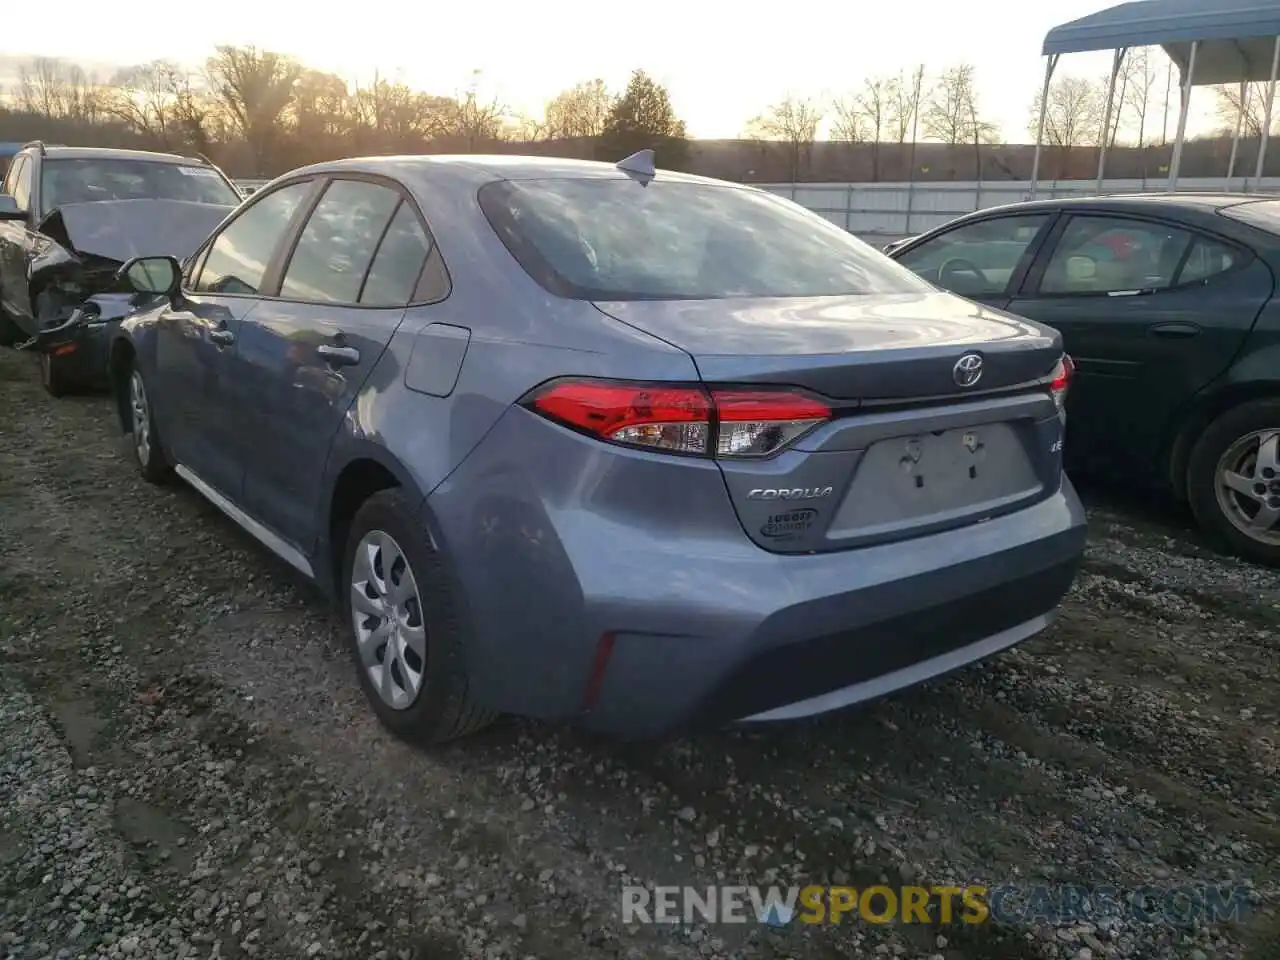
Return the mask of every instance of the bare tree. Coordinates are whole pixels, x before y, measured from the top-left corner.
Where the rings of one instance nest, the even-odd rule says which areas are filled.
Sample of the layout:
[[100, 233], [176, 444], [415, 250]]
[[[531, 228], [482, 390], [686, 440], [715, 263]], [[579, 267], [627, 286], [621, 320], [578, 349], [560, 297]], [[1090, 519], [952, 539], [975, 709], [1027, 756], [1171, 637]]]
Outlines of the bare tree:
[[455, 125], [457, 104], [452, 99], [419, 92], [400, 82], [390, 82], [376, 73], [373, 82], [364, 88], [357, 87], [349, 100], [353, 131], [359, 141], [371, 140], [373, 149], [401, 152], [420, 149], [426, 140], [451, 133]]
[[886, 83], [886, 121], [888, 129], [894, 140], [899, 144], [905, 143], [917, 124], [919, 117], [925, 73], [924, 65], [920, 65], [908, 75], [900, 73], [898, 77], [889, 79]]
[[303, 69], [295, 86], [289, 111], [298, 140], [307, 141], [317, 137], [343, 137], [350, 133], [355, 122], [354, 105], [347, 82], [342, 78], [333, 74], [313, 69]]
[[19, 86], [18, 103], [24, 111], [48, 118], [63, 119], [93, 123], [102, 118], [102, 95], [97, 83], [78, 66], [57, 58], [37, 57], [31, 63], [20, 67], [18, 73]]
[[973, 144], [976, 175], [981, 179], [981, 144], [991, 141], [995, 134], [995, 127], [980, 116], [976, 86], [976, 70], [972, 64], [962, 63], [947, 69], [933, 86], [928, 99], [921, 107], [921, 119], [927, 134], [953, 148], [963, 143]]
[[265, 170], [271, 150], [280, 137], [282, 119], [292, 102], [295, 87], [302, 73], [301, 65], [288, 56], [255, 48], [219, 45], [205, 66], [210, 90], [249, 145], [258, 172]]
[[[1257, 138], [1261, 136], [1266, 120], [1266, 102], [1268, 85], [1265, 81], [1245, 84], [1244, 111], [1242, 137]], [[1242, 107], [1241, 84], [1230, 84], [1214, 87], [1216, 117], [1226, 130], [1234, 132], [1236, 121]], [[1272, 133], [1280, 119], [1280, 111], [1273, 111]]]
[[[865, 142], [868, 138], [868, 125], [856, 95], [834, 98], [831, 105], [834, 116], [831, 123], [828, 138], [832, 142], [842, 143], [851, 146]], [[877, 146], [873, 143], [873, 152]]]
[[1129, 51], [1124, 68], [1124, 90], [1121, 100], [1121, 110], [1127, 110], [1132, 116], [1136, 125], [1137, 147], [1142, 148], [1146, 146], [1147, 128], [1153, 94], [1162, 71], [1152, 54], [1152, 48], [1144, 47]]
[[853, 142], [869, 141], [872, 155], [872, 179], [877, 182], [880, 178], [881, 164], [881, 146], [890, 132], [895, 78], [872, 77], [865, 80], [861, 89], [848, 100], [837, 100], [833, 105], [837, 118], [833, 126], [833, 136], [846, 128], [857, 136], [838, 137]]
[[786, 152], [790, 177], [793, 182], [800, 180], [802, 172], [807, 170], [812, 158], [812, 150], [824, 113], [822, 105], [816, 100], [787, 95], [749, 123], [748, 131], [756, 139], [781, 143]]
[[612, 97], [604, 81], [598, 78], [578, 84], [558, 94], [545, 107], [544, 131], [547, 139], [598, 137], [602, 132], [612, 104]]
[[181, 135], [176, 115], [178, 110], [180, 92], [187, 80], [186, 72], [173, 62], [164, 59], [119, 70], [112, 79], [110, 93], [103, 100], [104, 112], [122, 122], [132, 130], [167, 150], [174, 145], [173, 138]]
[[[1105, 91], [1100, 91], [1097, 85], [1087, 79], [1066, 76], [1060, 78], [1049, 87], [1047, 106], [1044, 112], [1044, 143], [1059, 149], [1059, 179], [1065, 174], [1069, 166], [1071, 150], [1078, 146], [1098, 144], [1101, 135], [1102, 113], [1102, 101], [1105, 97]], [[1041, 96], [1037, 94], [1031, 106], [1030, 130], [1034, 136], [1039, 127], [1041, 108]]]
[[473, 71], [469, 87], [456, 100], [456, 104], [449, 122], [449, 134], [466, 143], [468, 150], [474, 151], [477, 145], [501, 139], [506, 128], [506, 109], [496, 97], [488, 99], [482, 98], [479, 93], [480, 71]]
[[529, 143], [551, 138], [547, 134], [548, 128], [545, 120], [522, 112], [511, 117], [513, 128], [512, 134], [514, 139]]

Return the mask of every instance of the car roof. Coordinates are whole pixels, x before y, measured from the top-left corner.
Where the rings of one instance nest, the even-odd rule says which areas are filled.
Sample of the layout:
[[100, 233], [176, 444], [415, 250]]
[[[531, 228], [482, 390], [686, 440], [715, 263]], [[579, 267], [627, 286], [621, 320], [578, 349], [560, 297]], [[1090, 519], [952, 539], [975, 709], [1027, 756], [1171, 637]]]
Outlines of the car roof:
[[45, 145], [43, 153], [47, 159], [108, 159], [144, 161], [193, 165], [205, 165], [205, 161], [196, 158], [167, 153], [117, 148], [86, 147], [80, 146], [59, 146]]
[[1079, 197], [1068, 197], [1016, 202], [982, 209], [969, 217], [1002, 213], [1069, 210], [1102, 210], [1156, 213], [1162, 210], [1187, 209], [1210, 212], [1246, 203], [1278, 199], [1276, 195], [1266, 194], [1204, 192], [1200, 193], [1142, 193]]
[[[515, 155], [452, 154], [361, 157], [318, 163], [291, 171], [285, 176], [292, 176], [331, 172], [362, 172], [385, 175], [403, 181], [435, 184], [450, 183], [469, 183], [477, 185], [496, 180], [550, 179], [625, 179], [628, 175], [611, 163], [563, 158]], [[658, 168], [657, 179], [664, 182], [685, 182], [740, 187], [744, 185]]]

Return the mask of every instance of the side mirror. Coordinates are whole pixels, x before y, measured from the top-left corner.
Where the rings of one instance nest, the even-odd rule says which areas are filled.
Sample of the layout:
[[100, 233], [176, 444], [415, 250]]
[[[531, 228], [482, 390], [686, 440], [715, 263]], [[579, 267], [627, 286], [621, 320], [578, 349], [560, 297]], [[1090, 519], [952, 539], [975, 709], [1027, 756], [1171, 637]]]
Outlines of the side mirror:
[[26, 213], [19, 209], [15, 198], [11, 195], [0, 194], [0, 221], [22, 220], [26, 220]]
[[117, 279], [127, 284], [134, 292], [175, 297], [180, 290], [181, 280], [181, 266], [175, 258], [168, 256], [156, 256], [135, 258], [124, 264], [117, 273]]

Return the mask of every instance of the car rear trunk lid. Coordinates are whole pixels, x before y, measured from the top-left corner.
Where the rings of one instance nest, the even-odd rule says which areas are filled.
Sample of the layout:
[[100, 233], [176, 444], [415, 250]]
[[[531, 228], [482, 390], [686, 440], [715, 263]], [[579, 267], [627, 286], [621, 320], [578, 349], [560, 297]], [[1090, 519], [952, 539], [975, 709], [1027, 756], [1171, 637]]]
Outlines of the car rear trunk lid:
[[[1047, 382], [1063, 353], [1057, 332], [1012, 315], [942, 294], [763, 300], [597, 302], [599, 310], [689, 352], [706, 383], [798, 388], [822, 396], [833, 409], [833, 418], [776, 455], [760, 459], [722, 457], [718, 462], [744, 530], [760, 547], [777, 552], [812, 552], [843, 549], [917, 536], [978, 522], [1031, 505], [1055, 493], [1061, 484], [1063, 418]], [[960, 375], [957, 364], [969, 353], [981, 358], [981, 375], [975, 383]]]

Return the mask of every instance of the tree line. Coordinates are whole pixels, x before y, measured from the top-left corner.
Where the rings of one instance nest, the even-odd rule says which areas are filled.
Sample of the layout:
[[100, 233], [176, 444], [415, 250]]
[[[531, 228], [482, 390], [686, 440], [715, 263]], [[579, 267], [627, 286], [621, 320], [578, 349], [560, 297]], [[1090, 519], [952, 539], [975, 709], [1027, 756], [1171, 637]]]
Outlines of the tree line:
[[[307, 66], [291, 56], [254, 47], [222, 45], [196, 71], [164, 59], [125, 68], [101, 81], [71, 62], [42, 56], [19, 65], [16, 82], [0, 98], [0, 137], [167, 150], [208, 155], [235, 176], [264, 178], [310, 162], [354, 155], [441, 152], [530, 152], [613, 161], [644, 147], [655, 147], [663, 166], [746, 180], [1025, 178], [1029, 173], [1025, 147], [1001, 145], [1000, 131], [981, 104], [976, 66], [959, 62], [932, 75], [923, 65], [891, 75], [869, 77], [848, 93], [826, 97], [786, 95], [748, 122], [741, 141], [691, 141], [665, 87], [642, 70], [634, 71], [623, 90], [614, 92], [602, 79], [589, 79], [558, 93], [533, 117], [481, 93], [479, 73], [450, 95], [426, 92], [377, 75], [363, 85]], [[1167, 143], [1171, 74], [1157, 49], [1130, 50], [1119, 75], [1110, 118], [1104, 109], [1108, 79], [1061, 76], [1050, 86], [1045, 113], [1046, 177], [1089, 176], [1089, 157], [1101, 142], [1140, 153], [1141, 175], [1157, 172]], [[1265, 83], [1246, 86], [1243, 137], [1257, 138], [1265, 121]], [[1233, 131], [1241, 89], [1237, 85], [1213, 89], [1222, 126]], [[1188, 176], [1226, 172], [1195, 169], [1201, 157], [1218, 164], [1218, 148], [1194, 150], [1183, 159]], [[1039, 125], [1039, 93], [1030, 105], [1029, 134], [1033, 140]], [[1172, 79], [1173, 116], [1179, 93]]]
[[[997, 176], [1003, 174], [1000, 151], [985, 149], [1000, 145], [1000, 131], [982, 109], [974, 64], [956, 63], [931, 78], [924, 65], [893, 75], [867, 77], [856, 90], [832, 97], [785, 96], [751, 121], [747, 130], [754, 137], [783, 145], [790, 181], [805, 181], [816, 146], [824, 141], [859, 148], [870, 157], [870, 180], [882, 180], [883, 159], [891, 150], [896, 157], [922, 138], [948, 148], [941, 153], [950, 175]], [[1042, 140], [1051, 155], [1043, 173], [1052, 179], [1080, 175], [1079, 154], [1093, 153], [1100, 144], [1140, 151], [1169, 146], [1172, 124], [1176, 124], [1179, 96], [1178, 79], [1160, 48], [1137, 48], [1129, 50], [1117, 75], [1109, 117], [1106, 106], [1110, 78], [1058, 77], [1049, 87]], [[1266, 83], [1246, 84], [1242, 98], [1240, 84], [1211, 87], [1219, 128], [1202, 141], [1232, 136], [1240, 106], [1245, 105], [1241, 137], [1256, 141], [1265, 125]], [[1028, 138], [1033, 143], [1040, 131], [1041, 93], [1035, 93], [1029, 108]], [[1197, 155], [1215, 157], [1219, 151], [1200, 149]], [[1272, 127], [1280, 123], [1280, 108], [1276, 108]], [[1157, 154], [1148, 165], [1158, 167], [1161, 159]], [[961, 151], [973, 154], [966, 165]]]
[[481, 93], [478, 71], [467, 86], [451, 95], [431, 94], [379, 76], [364, 85], [307, 66], [290, 56], [249, 46], [222, 45], [196, 72], [164, 59], [119, 70], [104, 82], [64, 59], [41, 57], [19, 66], [17, 81], [0, 102], [0, 139], [41, 138], [87, 144], [140, 147], [208, 155], [239, 177], [270, 176], [309, 163], [351, 155], [494, 151], [518, 142], [555, 141], [566, 143], [570, 152], [617, 160], [645, 146], [661, 149], [665, 165], [679, 168], [687, 163], [687, 133], [672, 107], [667, 90], [642, 70], [634, 71], [623, 91], [614, 94], [600, 79], [581, 83], [552, 98], [539, 118], [528, 117]]

